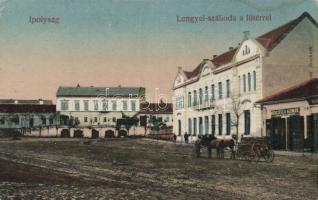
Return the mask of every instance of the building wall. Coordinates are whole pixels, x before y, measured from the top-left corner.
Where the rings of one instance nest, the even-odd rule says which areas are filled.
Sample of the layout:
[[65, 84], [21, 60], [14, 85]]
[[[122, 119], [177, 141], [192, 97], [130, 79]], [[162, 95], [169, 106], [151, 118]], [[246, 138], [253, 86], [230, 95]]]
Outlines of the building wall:
[[[242, 100], [248, 99], [249, 101], [244, 106], [244, 110], [250, 110], [251, 114], [251, 136], [264, 136], [266, 132], [263, 126], [261, 107], [253, 104], [257, 101], [275, 92], [312, 78], [318, 77], [318, 64], [317, 60], [318, 56], [318, 30], [316, 26], [306, 18], [301, 22], [271, 51], [267, 50], [261, 45], [253, 39], [245, 40], [240, 46], [232, 62], [219, 68], [211, 67], [212, 72], [209, 76], [207, 71], [203, 68], [199, 81], [194, 82], [174, 90], [174, 96], [181, 95], [185, 96], [185, 106], [184, 110], [175, 110], [174, 117], [174, 132], [177, 133], [178, 129], [178, 120], [182, 121], [182, 134], [188, 130], [188, 118], [195, 118], [209, 116], [220, 113], [231, 112], [231, 98], [224, 98], [214, 102], [216, 108], [220, 108], [218, 112], [216, 109], [200, 110], [194, 109], [187, 106], [189, 90], [193, 95], [193, 90], [204, 89], [205, 86], [209, 86], [214, 83], [216, 87], [218, 82], [223, 82], [223, 91], [225, 88], [225, 80], [230, 79], [231, 83], [232, 91], [236, 94], [240, 93]], [[242, 81], [244, 74], [253, 73], [256, 72], [256, 90], [246, 92], [242, 92], [243, 88]], [[239, 135], [244, 134], [244, 117], [240, 117]], [[181, 79], [177, 77], [174, 87], [184, 84]], [[174, 97], [174, 109], [176, 108], [177, 101]], [[223, 118], [223, 130], [225, 127], [225, 118]], [[216, 122], [216, 130], [218, 130], [218, 125]], [[246, 54], [247, 46], [249, 54]], [[183, 74], [179, 71], [179, 77]], [[233, 134], [233, 126], [231, 131]]]
[[[77, 118], [80, 124], [76, 127], [88, 127], [92, 126], [94, 127], [98, 126], [105, 127], [114, 127], [116, 124], [116, 120], [120, 118], [122, 118], [122, 112], [103, 112], [93, 111], [89, 112], [81, 111], [75, 112], [77, 111], [70, 111], [66, 112], [61, 110], [60, 115], [63, 116], [63, 115], [67, 116], [75, 118], [73, 119]], [[133, 115], [137, 113], [135, 112], [127, 112], [128, 114], [126, 115]], [[86, 117], [87, 121], [84, 121]]]
[[[78, 120], [80, 124], [76, 127], [115, 127], [117, 119], [122, 118], [123, 114], [129, 116], [133, 116], [139, 112], [140, 98], [128, 98], [130, 97], [124, 98], [125, 97], [117, 98], [106, 98], [108, 99], [103, 98], [85, 97], [58, 97], [56, 107], [57, 111], [60, 111], [61, 116], [66, 115], [64, 116], [72, 117]], [[68, 102], [68, 109], [63, 111], [62, 107], [62, 102]], [[104, 100], [108, 101], [108, 105], [107, 109], [104, 109], [103, 104]], [[112, 110], [112, 102], [116, 102], [117, 106], [116, 110]], [[85, 110], [84, 105], [84, 101], [88, 101], [88, 110]], [[79, 110], [76, 110], [75, 105], [75, 101], [78, 101], [80, 106], [79, 105]], [[127, 110], [124, 110], [123, 101], [127, 101]], [[133, 112], [132, 106], [132, 102], [135, 102], [135, 109]], [[95, 100], [98, 105], [98, 109], [95, 109]]]
[[[56, 126], [58, 123], [58, 113], [0, 113], [0, 128], [6, 129], [7, 128], [28, 128], [37, 127]], [[30, 120], [33, 119], [33, 125], [34, 126], [30, 127]], [[45, 123], [42, 122], [42, 119], [45, 119]], [[50, 119], [52, 119], [51, 121], [50, 123]], [[14, 120], [17, 119], [18, 117], [18, 120]]]
[[[113, 111], [112, 108], [112, 102], [115, 101], [117, 105], [117, 109], [115, 111], [131, 111], [135, 112], [132, 109], [132, 101], [136, 102], [135, 103], [135, 111], [139, 111], [140, 99], [138, 98], [120, 97], [122, 98], [106, 98], [84, 97], [57, 97], [57, 101], [56, 108], [57, 111], [76, 111], [75, 108], [75, 101], [79, 101], [80, 105], [80, 107], [79, 111], [85, 111], [84, 108], [84, 101], [88, 101], [88, 111]], [[61, 101], [65, 101], [69, 102], [68, 105], [68, 110], [63, 110]], [[106, 110], [103, 109], [103, 102], [105, 99], [108, 103], [108, 109]], [[123, 101], [127, 101], [127, 110], [123, 110]], [[94, 101], [97, 101], [98, 106], [98, 110], [95, 110], [95, 106]]]
[[[261, 123], [261, 112], [260, 108], [254, 106], [254, 102], [262, 98], [262, 69], [261, 56], [262, 50], [252, 41], [247, 41], [247, 43], [250, 47], [250, 55], [241, 56], [241, 49], [237, 54], [235, 59], [237, 63], [250, 58], [255, 58], [248, 62], [224, 71], [221, 69], [228, 67], [226, 66], [216, 70], [210, 67], [210, 73], [203, 66], [202, 74], [199, 81], [195, 82], [174, 90], [173, 109], [174, 107], [173, 122], [174, 126], [173, 130], [175, 134], [178, 134], [178, 120], [181, 120], [181, 133], [189, 132], [189, 117], [192, 124], [195, 117], [199, 124], [199, 118], [202, 117], [203, 124], [202, 131], [203, 134], [212, 134], [211, 125], [212, 115], [216, 115], [216, 135], [219, 135], [218, 115], [222, 113], [222, 134], [220, 137], [228, 138], [232, 136], [226, 134], [226, 113], [231, 113], [231, 117], [233, 120], [232, 96], [236, 96], [240, 94], [241, 101], [246, 102], [241, 105], [241, 111], [246, 110], [250, 110], [251, 118], [250, 116], [251, 121], [250, 136], [262, 136]], [[188, 93], [191, 92], [193, 103], [193, 91], [196, 90], [199, 97], [199, 89], [203, 89], [203, 100], [204, 96], [205, 87], [208, 86], [209, 101], [211, 101], [211, 85], [215, 84], [215, 100], [212, 101], [214, 108], [204, 109], [199, 109], [205, 106], [205, 101], [200, 105], [188, 107]], [[178, 96], [184, 96], [184, 108], [178, 110], [177, 101]], [[244, 134], [244, 116], [240, 116], [239, 135]], [[218, 98], [218, 82], [222, 82], [223, 99]], [[226, 97], [226, 80], [230, 80], [230, 91], [231, 89], [230, 97]], [[251, 77], [251, 91], [248, 90], [247, 78], [249, 73]], [[243, 91], [243, 75], [246, 75], [246, 92]], [[253, 73], [256, 72], [256, 87], [254, 91], [254, 78]], [[231, 125], [231, 135], [236, 133], [235, 127]], [[205, 126], [205, 117], [208, 117], [208, 127]], [[199, 132], [199, 125], [196, 125], [197, 130], [196, 132], [197, 136]], [[192, 135], [193, 133], [194, 125], [192, 125]], [[191, 137], [194, 141], [196, 137]], [[183, 138], [180, 136], [179, 140]]]
[[[276, 92], [312, 78], [318, 77], [318, 28], [311, 23], [306, 17], [302, 22], [291, 31], [269, 54], [263, 58], [263, 88], [263, 96], [268, 96]], [[311, 46], [313, 48], [312, 53], [312, 60], [310, 61], [309, 49]], [[312, 67], [310, 66], [310, 62], [312, 63]], [[312, 75], [309, 74], [312, 72]]]

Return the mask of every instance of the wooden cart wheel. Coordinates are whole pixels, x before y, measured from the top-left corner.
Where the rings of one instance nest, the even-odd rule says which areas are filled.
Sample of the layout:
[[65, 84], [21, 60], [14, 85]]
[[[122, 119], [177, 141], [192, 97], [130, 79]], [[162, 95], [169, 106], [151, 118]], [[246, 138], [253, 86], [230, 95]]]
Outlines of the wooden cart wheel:
[[259, 161], [261, 157], [260, 152], [260, 148], [259, 150], [260, 144], [258, 142], [254, 142], [251, 149], [251, 154], [253, 154], [253, 158], [252, 161], [256, 161], [257, 162]]
[[275, 157], [274, 151], [270, 150], [268, 150], [266, 155], [264, 157], [266, 162], [273, 162], [273, 161]]

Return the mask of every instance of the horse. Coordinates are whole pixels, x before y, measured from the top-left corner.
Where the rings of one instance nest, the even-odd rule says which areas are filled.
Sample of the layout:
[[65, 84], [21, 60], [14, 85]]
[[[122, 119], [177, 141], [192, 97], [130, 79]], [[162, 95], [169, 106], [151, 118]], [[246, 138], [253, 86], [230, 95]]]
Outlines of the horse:
[[213, 147], [217, 149], [217, 154], [218, 158], [220, 158], [224, 159], [224, 149], [226, 148], [230, 148], [231, 150], [231, 159], [235, 159], [235, 153], [234, 146], [235, 148], [235, 143], [234, 139], [216, 139], [218, 140], [213, 140], [211, 143], [212, 149]]
[[212, 156], [212, 148], [216, 149], [217, 151], [217, 158], [224, 158], [224, 149], [228, 147], [231, 149], [231, 159], [234, 159], [235, 157], [235, 150], [234, 152], [235, 141], [232, 139], [228, 140], [230, 139], [224, 140], [226, 139], [219, 139], [217, 138], [213, 135], [204, 135], [200, 137], [199, 138], [195, 143], [195, 150], [197, 157], [200, 157], [200, 154], [201, 146], [206, 147], [207, 147], [208, 153], [208, 157], [211, 158]]

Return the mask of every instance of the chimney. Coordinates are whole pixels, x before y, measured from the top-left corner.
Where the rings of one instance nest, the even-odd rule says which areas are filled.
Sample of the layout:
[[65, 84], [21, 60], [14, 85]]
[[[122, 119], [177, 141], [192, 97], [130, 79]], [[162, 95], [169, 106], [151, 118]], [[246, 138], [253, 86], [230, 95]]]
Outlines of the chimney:
[[248, 40], [250, 37], [250, 31], [245, 31], [243, 32], [244, 36], [243, 41]]
[[233, 47], [229, 47], [229, 50], [233, 50], [234, 48]]
[[79, 88], [80, 86], [80, 84], [76, 84], [78, 85], [75, 87]]
[[180, 66], [178, 66], [178, 72], [181, 72], [182, 71], [182, 67]]
[[213, 58], [216, 58], [217, 56], [218, 55], [213, 55]]

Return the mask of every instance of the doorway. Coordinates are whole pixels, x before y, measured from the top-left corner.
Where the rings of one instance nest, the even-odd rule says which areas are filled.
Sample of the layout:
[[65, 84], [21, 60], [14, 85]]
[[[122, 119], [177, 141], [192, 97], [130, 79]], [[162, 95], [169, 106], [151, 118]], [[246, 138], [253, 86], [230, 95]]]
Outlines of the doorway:
[[273, 149], [278, 150], [285, 150], [286, 148], [286, 119], [282, 118], [273, 118], [269, 120], [266, 120], [266, 125], [267, 135], [270, 139], [272, 146]]
[[292, 151], [297, 151], [302, 152], [304, 149], [304, 117], [302, 116], [290, 116], [288, 119], [288, 149]]

